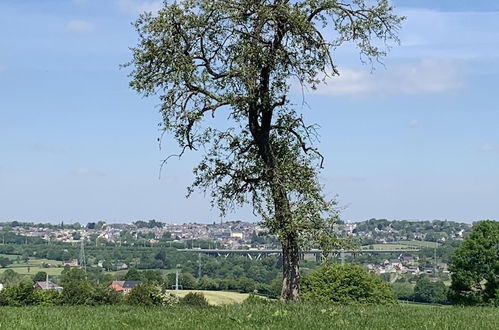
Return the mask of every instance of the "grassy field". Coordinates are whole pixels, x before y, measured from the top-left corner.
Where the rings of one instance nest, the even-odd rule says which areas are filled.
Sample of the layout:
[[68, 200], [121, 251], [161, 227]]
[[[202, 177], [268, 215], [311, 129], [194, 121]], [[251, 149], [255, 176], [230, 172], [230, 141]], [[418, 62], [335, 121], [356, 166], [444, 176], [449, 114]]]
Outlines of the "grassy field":
[[362, 246], [363, 249], [369, 249], [382, 250], [401, 249], [406, 249], [410, 246], [406, 245], [400, 244], [393, 244], [390, 243], [386, 244], [373, 244]]
[[[197, 292], [202, 293], [211, 305], [222, 305], [240, 303], [244, 301], [250, 294], [239, 293], [235, 292], [217, 291], [199, 290], [179, 290], [179, 296], [181, 297], [185, 296], [188, 292]], [[175, 291], [171, 291], [172, 294], [175, 294]]]
[[419, 248], [435, 248], [439, 246], [440, 244], [436, 242], [421, 241], [413, 240], [411, 241], [399, 241], [396, 243], [379, 244], [375, 244], [365, 245], [361, 247], [364, 249], [369, 249], [371, 248], [381, 250], [396, 249]]
[[42, 266], [43, 263], [50, 264], [55, 266], [63, 264], [59, 261], [46, 259], [36, 258], [29, 258], [28, 262], [20, 261], [19, 263], [15, 262], [17, 256], [15, 255], [8, 255], [0, 254], [1, 257], [6, 257], [14, 261], [12, 264], [5, 268], [0, 268], [0, 274], [3, 273], [7, 269], [11, 269], [15, 271], [20, 274], [27, 275], [33, 275], [40, 271], [46, 272], [50, 275], [60, 275], [63, 269], [62, 267], [44, 268]]
[[411, 240], [413, 241], [399, 241], [398, 244], [409, 246], [424, 248], [435, 248], [441, 245], [439, 244], [441, 243], [425, 241]]
[[240, 305], [229, 305], [199, 309], [189, 308], [180, 306], [172, 308], [144, 308], [125, 306], [79, 307], [50, 307], [0, 308], [0, 329], [149, 329], [340, 329], [344, 330], [355, 329], [461, 329], [478, 330], [499, 329], [497, 314], [498, 308], [421, 307], [412, 305], [355, 307], [302, 304]]

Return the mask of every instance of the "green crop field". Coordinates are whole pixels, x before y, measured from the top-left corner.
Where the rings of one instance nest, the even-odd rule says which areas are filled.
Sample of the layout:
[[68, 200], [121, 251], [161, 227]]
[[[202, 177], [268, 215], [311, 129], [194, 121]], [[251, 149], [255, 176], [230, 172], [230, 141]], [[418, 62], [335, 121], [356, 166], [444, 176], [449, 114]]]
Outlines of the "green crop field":
[[408, 305], [355, 307], [306, 304], [275, 304], [267, 305], [229, 305], [199, 309], [178, 306], [173, 308], [164, 307], [144, 308], [124, 306], [76, 307], [48, 307], [0, 308], [0, 329], [162, 329], [345, 329], [449, 329], [486, 330], [499, 328], [498, 308], [423, 307]]
[[441, 245], [439, 244], [441, 243], [425, 241], [411, 240], [413, 241], [399, 241], [398, 244], [409, 246], [417, 247], [422, 248], [435, 248]]
[[58, 266], [63, 264], [59, 261], [55, 260], [44, 259], [38, 258], [30, 258], [27, 262], [21, 261], [18, 263], [14, 261], [17, 259], [17, 255], [8, 255], [0, 254], [0, 257], [7, 257], [15, 262], [4, 268], [0, 268], [0, 274], [4, 272], [7, 269], [11, 269], [22, 275], [34, 275], [39, 271], [43, 271], [51, 275], [60, 275], [63, 269], [62, 267], [57, 267], [43, 268], [41, 264], [49, 264], [53, 266]]
[[398, 244], [386, 243], [388, 244], [374, 244], [366, 245], [361, 248], [366, 249], [372, 249], [370, 248], [377, 250], [389, 250], [406, 249], [410, 247], [408, 245]]

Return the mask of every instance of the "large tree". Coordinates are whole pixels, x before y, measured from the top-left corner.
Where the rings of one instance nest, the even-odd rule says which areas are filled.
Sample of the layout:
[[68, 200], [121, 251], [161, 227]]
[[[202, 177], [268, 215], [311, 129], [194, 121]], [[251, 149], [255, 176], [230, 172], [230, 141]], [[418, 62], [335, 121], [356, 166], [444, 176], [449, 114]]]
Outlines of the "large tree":
[[488, 220], [475, 223], [470, 234], [456, 251], [452, 257], [452, 262], [449, 269], [452, 273], [451, 275], [452, 283], [450, 288], [449, 297], [453, 302], [464, 305], [487, 304], [492, 304], [499, 305], [499, 222]]
[[[212, 204], [223, 211], [249, 202], [271, 231], [279, 237], [283, 251], [283, 277], [282, 300], [296, 300], [299, 296], [299, 248], [312, 237], [331, 248], [331, 225], [336, 217], [334, 202], [323, 197], [317, 175], [323, 164], [323, 157], [313, 144], [316, 140], [316, 125], [306, 125], [301, 115], [294, 110], [288, 96], [291, 84], [296, 83], [313, 89], [327, 77], [339, 74], [333, 55], [335, 49], [347, 42], [356, 45], [364, 61], [377, 60], [384, 55], [389, 42], [397, 41], [397, 31], [403, 18], [394, 14], [387, 0], [312, 0], [296, 1], [274, 0], [183, 0], [172, 2], [165, 1], [163, 8], [156, 13], [143, 13], [135, 23], [139, 38], [138, 45], [133, 48], [131, 87], [146, 96], [159, 94], [163, 119], [162, 128], [174, 136], [180, 148], [179, 157], [187, 150], [204, 149], [203, 159], [194, 170], [195, 180], [189, 191], [198, 188], [211, 193]], [[221, 116], [225, 122], [209, 120]]]

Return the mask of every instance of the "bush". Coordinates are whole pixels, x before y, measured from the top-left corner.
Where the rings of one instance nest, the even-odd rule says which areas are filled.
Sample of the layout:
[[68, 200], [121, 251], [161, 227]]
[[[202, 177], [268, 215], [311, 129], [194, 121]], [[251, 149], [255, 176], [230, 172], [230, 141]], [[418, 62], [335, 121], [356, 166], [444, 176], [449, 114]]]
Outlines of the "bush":
[[126, 296], [125, 301], [127, 304], [139, 306], [160, 306], [165, 304], [166, 298], [159, 288], [155, 286], [148, 284], [139, 284], [130, 291]]
[[364, 268], [360, 266], [351, 264], [343, 265], [332, 263], [323, 266], [317, 270], [303, 277], [301, 284], [302, 292], [302, 299], [321, 302], [331, 302], [341, 304], [395, 304], [397, 301], [394, 293], [389, 284], [382, 281], [378, 276], [371, 274]]
[[102, 286], [97, 286], [94, 290], [93, 300], [96, 305], [116, 305], [121, 303], [123, 298], [122, 294], [112, 289], [107, 286], [104, 286], [100, 285]]
[[65, 282], [61, 297], [62, 304], [67, 305], [95, 305], [94, 296], [94, 289], [91, 283], [87, 281], [79, 281], [75, 281]]
[[35, 290], [33, 294], [35, 302], [36, 305], [43, 306], [56, 306], [61, 305], [62, 301], [61, 293], [55, 290]]
[[34, 288], [30, 282], [21, 282], [19, 284], [5, 288], [4, 290], [0, 291], [0, 306], [23, 306], [32, 305], [36, 303], [34, 295]]
[[208, 302], [202, 293], [190, 292], [184, 296], [184, 297], [179, 300], [182, 305], [186, 305], [196, 307], [206, 307], [210, 304]]

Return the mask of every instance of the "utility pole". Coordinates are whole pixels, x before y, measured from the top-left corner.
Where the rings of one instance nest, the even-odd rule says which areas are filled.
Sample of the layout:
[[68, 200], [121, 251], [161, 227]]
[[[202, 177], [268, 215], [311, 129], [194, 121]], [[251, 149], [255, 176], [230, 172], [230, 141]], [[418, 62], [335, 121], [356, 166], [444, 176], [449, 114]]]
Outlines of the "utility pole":
[[433, 272], [433, 276], [436, 276], [437, 268], [437, 264], [436, 259], [437, 261], [436, 254], [436, 248], [434, 248], [434, 259]]
[[202, 278], [201, 277], [201, 253], [198, 253], [198, 279]]
[[178, 299], [179, 295], [179, 283], [178, 285], [179, 277], [180, 265], [178, 264], [175, 266], [177, 267], [176, 272], [175, 286], [176, 296]]
[[82, 237], [81, 241], [80, 254], [80, 265], [82, 269], [84, 269], [85, 273], [87, 271], [86, 267], [86, 263], [84, 247], [84, 240]]

